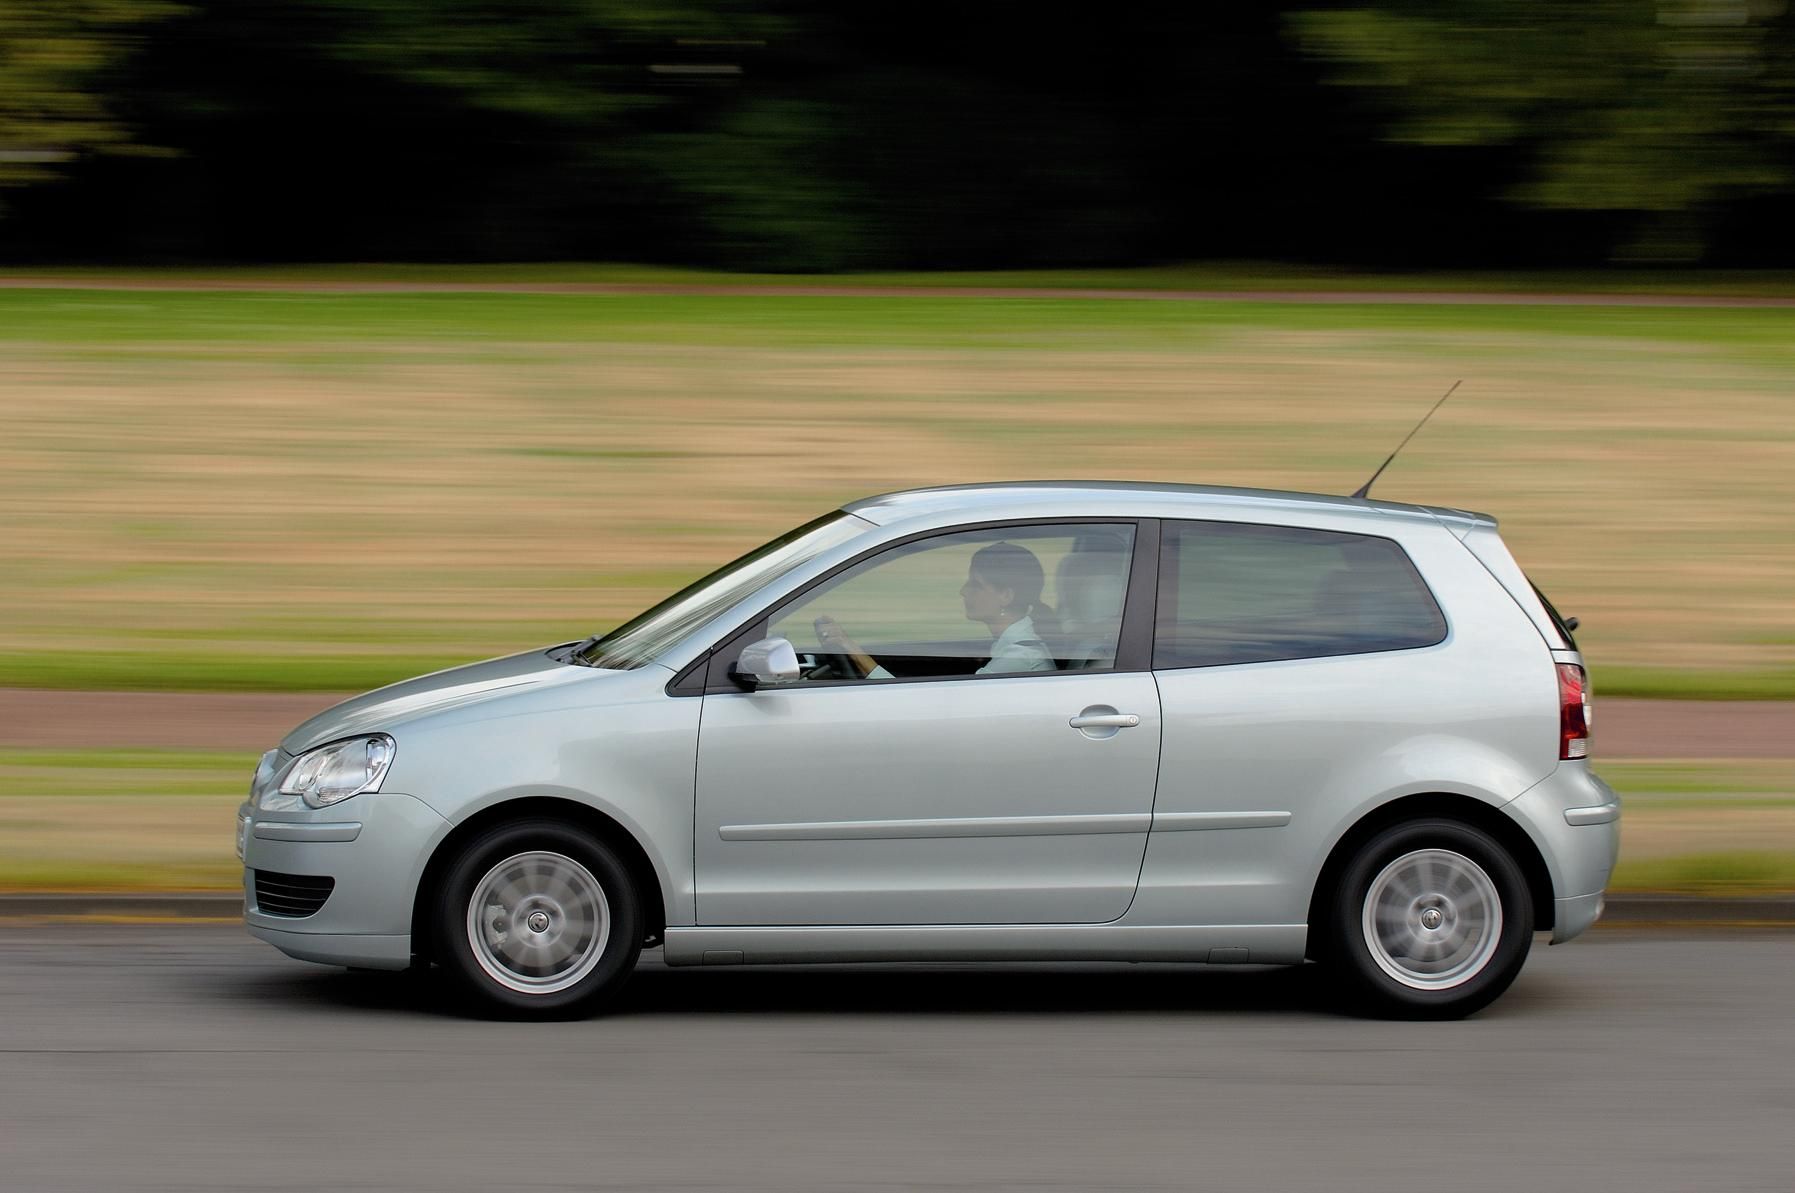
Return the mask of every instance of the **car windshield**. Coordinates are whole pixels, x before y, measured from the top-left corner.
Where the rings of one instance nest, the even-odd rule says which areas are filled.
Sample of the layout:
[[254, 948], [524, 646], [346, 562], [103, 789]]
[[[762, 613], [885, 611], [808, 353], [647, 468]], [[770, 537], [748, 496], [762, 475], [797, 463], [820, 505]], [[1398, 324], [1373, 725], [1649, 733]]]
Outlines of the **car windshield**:
[[835, 511], [797, 528], [713, 572], [607, 634], [583, 645], [568, 660], [599, 668], [632, 669], [652, 661], [696, 629], [772, 581], [828, 551], [863, 534], [872, 524], [851, 514]]

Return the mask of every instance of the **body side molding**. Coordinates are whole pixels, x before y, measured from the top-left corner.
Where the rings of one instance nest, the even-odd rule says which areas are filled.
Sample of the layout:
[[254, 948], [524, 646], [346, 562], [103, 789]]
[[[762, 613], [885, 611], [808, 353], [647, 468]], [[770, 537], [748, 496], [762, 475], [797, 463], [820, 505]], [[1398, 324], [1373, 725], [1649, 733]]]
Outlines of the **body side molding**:
[[707, 953], [719, 958], [738, 954], [744, 964], [763, 964], [895, 961], [1141, 961], [1204, 962], [1213, 949], [1246, 950], [1246, 958], [1230, 952], [1230, 963], [1294, 964], [1303, 961], [1308, 928], [1303, 924], [1187, 926], [1108, 924], [1090, 925], [1037, 924], [902, 926], [741, 926], [668, 927], [664, 942], [664, 961], [671, 966], [702, 964]]
[[1069, 815], [872, 820], [722, 825], [717, 830], [722, 841], [767, 841], [954, 838], [959, 837], [1005, 837], [1145, 833], [1153, 825], [1150, 812], [1094, 815]]
[[1155, 832], [1195, 831], [1289, 826], [1293, 817], [1291, 811], [1262, 811], [1218, 812], [1176, 812], [1155, 814], [1152, 827]]

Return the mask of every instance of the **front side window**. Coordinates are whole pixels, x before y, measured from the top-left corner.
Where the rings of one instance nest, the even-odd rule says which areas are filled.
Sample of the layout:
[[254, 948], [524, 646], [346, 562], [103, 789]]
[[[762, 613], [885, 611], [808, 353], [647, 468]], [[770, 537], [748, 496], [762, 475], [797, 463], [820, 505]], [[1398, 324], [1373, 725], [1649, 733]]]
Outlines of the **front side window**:
[[1445, 639], [1446, 623], [1433, 597], [1401, 546], [1388, 539], [1365, 535], [1265, 525], [1169, 521], [1164, 523], [1154, 658], [1155, 668], [1199, 667], [1388, 651], [1433, 645]]
[[1082, 524], [1001, 528], [951, 533], [896, 546], [860, 563], [773, 614], [767, 634], [791, 640], [800, 655], [802, 681], [866, 681], [1102, 669], [1114, 667], [1134, 538], [1132, 524]]

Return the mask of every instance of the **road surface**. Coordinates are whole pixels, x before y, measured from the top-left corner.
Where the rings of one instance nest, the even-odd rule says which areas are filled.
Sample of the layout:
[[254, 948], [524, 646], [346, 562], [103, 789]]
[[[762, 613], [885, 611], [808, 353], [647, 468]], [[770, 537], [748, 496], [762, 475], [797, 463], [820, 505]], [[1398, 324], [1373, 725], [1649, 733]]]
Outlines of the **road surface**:
[[358, 975], [290, 962], [231, 926], [109, 927], [47, 923], [0, 925], [0, 1186], [10, 1193], [123, 1190], [780, 1190], [1155, 1190], [1348, 1191], [1789, 1190], [1795, 1167], [1795, 935], [1677, 937], [1606, 929], [1564, 948], [1539, 947], [1510, 995], [1473, 1021], [1444, 1024], [1369, 1023], [1332, 1014], [1308, 972], [1134, 967], [668, 971], [648, 959], [613, 1016], [544, 1026], [455, 1018], [430, 982], [410, 976]]

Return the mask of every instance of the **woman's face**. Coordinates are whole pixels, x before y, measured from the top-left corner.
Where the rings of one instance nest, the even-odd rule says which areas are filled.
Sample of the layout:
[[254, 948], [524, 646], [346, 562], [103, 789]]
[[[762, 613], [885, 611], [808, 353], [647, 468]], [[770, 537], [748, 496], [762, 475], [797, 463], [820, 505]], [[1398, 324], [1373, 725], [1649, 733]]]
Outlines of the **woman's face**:
[[1013, 589], [994, 587], [974, 570], [969, 570], [968, 576], [960, 591], [967, 619], [987, 623], [1000, 617], [1013, 599]]

